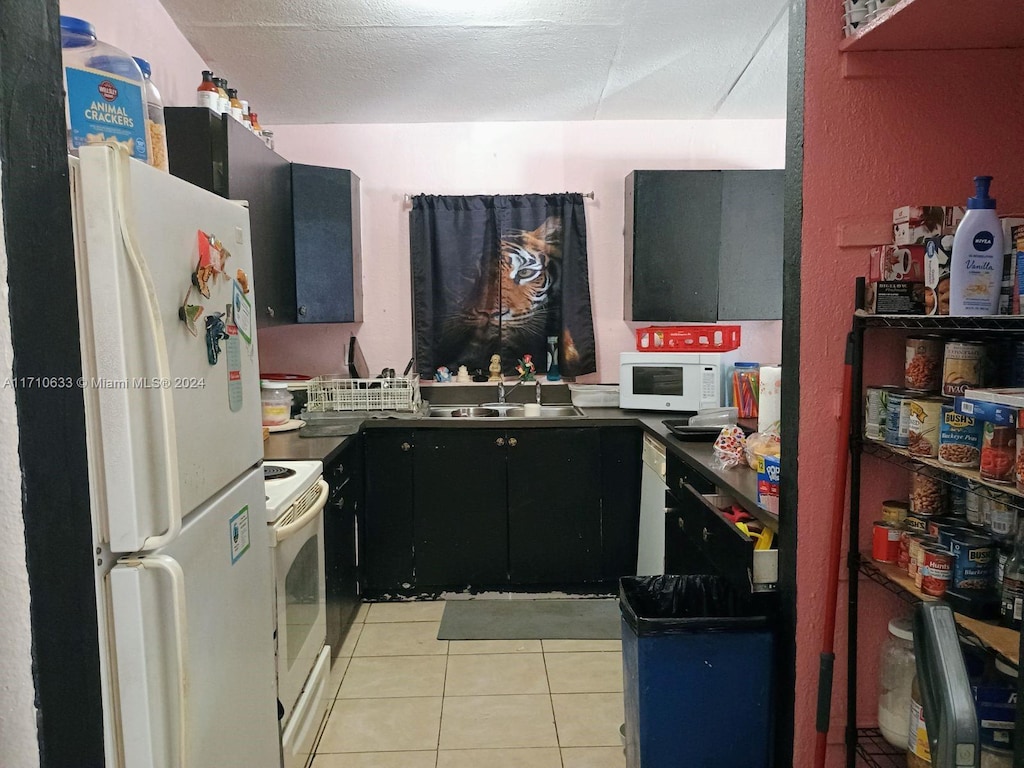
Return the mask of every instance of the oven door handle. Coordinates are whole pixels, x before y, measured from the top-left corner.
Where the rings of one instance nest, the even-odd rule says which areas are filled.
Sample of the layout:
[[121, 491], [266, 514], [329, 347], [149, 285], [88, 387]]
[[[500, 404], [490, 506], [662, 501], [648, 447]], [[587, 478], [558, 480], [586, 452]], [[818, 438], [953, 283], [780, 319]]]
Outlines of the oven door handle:
[[293, 521], [280, 527], [272, 525], [272, 536], [274, 545], [281, 543], [299, 531], [319, 515], [326, 505], [329, 494], [329, 484], [321, 478], [318, 482], [320, 493], [318, 498], [303, 514]]

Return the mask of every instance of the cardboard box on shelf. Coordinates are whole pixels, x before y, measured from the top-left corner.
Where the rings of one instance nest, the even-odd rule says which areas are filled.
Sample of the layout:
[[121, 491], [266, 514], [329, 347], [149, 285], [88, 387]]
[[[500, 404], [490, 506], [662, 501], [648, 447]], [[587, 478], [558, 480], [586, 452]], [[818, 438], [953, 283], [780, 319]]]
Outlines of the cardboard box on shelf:
[[965, 208], [961, 206], [902, 206], [893, 210], [893, 242], [897, 245], [904, 245], [920, 243], [931, 237], [954, 234], [955, 230], [965, 213]]
[[924, 313], [928, 315], [949, 315], [949, 286], [950, 264], [954, 239], [952, 235], [938, 235], [931, 238], [926, 239], [923, 245], [925, 252], [925, 279]]
[[921, 245], [885, 245], [872, 248], [870, 254], [867, 282], [892, 281], [923, 282], [925, 278], [925, 247]]
[[[1001, 426], [1017, 426], [1019, 418], [1019, 409], [1010, 405], [975, 398], [980, 395], [984, 396], [985, 390], [966, 390], [972, 393], [972, 397], [964, 396], [959, 396], [954, 399], [954, 409], [957, 413], [968, 416], [973, 416], [976, 420], [989, 422]], [[987, 390], [991, 393], [996, 390]]]
[[1017, 315], [1021, 314], [1024, 303], [1021, 299], [1024, 294], [1024, 225], [1011, 226], [1011, 235], [1009, 239], [1011, 257], [1014, 267], [1014, 289], [1012, 299], [1012, 314]]
[[889, 315], [920, 315], [925, 313], [925, 286], [923, 282], [910, 282], [899, 280], [885, 281], [867, 282], [865, 288], [865, 311], [872, 314]]

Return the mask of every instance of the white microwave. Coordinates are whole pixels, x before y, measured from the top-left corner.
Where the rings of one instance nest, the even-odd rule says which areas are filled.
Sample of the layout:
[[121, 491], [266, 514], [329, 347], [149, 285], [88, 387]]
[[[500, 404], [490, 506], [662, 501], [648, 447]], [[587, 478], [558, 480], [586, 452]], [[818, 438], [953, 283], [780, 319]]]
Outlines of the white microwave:
[[722, 372], [724, 355], [720, 353], [657, 353], [631, 352], [620, 354], [620, 408], [648, 410], [695, 412], [721, 406], [723, 393]]

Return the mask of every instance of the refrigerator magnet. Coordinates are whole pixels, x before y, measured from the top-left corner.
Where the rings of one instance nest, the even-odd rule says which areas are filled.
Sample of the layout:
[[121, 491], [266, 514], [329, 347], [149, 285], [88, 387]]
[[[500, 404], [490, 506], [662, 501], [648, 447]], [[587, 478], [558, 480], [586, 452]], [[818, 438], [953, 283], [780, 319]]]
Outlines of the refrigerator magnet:
[[220, 341], [227, 338], [227, 334], [223, 318], [225, 313], [219, 312], [207, 316], [205, 324], [206, 330], [206, 341], [208, 357], [208, 361], [210, 365], [216, 365], [218, 361], [221, 352]]
[[226, 337], [225, 341], [228, 382], [228, 394], [229, 408], [231, 412], [237, 412], [241, 410], [243, 402], [243, 391], [241, 375], [241, 366], [242, 362], [241, 345], [239, 338], [239, 330], [233, 321], [233, 314], [231, 305], [227, 305], [227, 314]]
[[188, 331], [194, 336], [198, 337], [198, 327], [196, 322], [203, 312], [205, 307], [198, 305], [194, 305], [189, 303], [192, 293], [192, 287], [190, 284], [182, 304], [179, 308], [178, 313], [179, 318], [185, 325]]
[[[246, 344], [251, 344], [252, 312], [251, 303], [246, 295], [248, 291], [247, 278], [244, 283], [239, 280], [233, 281], [232, 300], [234, 323]], [[246, 275], [242, 270], [237, 270], [244, 279]]]
[[229, 525], [231, 563], [234, 565], [250, 547], [249, 514], [249, 508], [247, 504], [230, 518]]

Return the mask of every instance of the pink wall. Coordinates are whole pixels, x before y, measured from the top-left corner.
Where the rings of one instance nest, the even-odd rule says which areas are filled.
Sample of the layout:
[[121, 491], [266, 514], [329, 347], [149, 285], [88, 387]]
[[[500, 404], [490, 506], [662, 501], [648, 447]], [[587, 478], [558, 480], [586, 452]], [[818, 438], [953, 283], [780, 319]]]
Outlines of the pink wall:
[[[361, 179], [364, 321], [356, 330], [371, 368], [402, 367], [412, 354], [411, 287], [409, 265], [408, 207], [405, 194], [478, 194], [577, 191], [595, 191], [595, 199], [585, 201], [593, 310], [598, 344], [598, 372], [591, 380], [618, 381], [618, 353], [634, 347], [633, 324], [622, 321], [624, 179], [633, 169], [778, 168], [783, 164], [784, 120], [724, 121], [696, 121], [360, 125], [274, 126], [277, 151], [291, 161], [352, 169]], [[261, 331], [261, 364], [264, 370], [284, 370], [313, 374], [337, 371], [352, 326], [294, 326]], [[743, 356], [766, 363], [780, 360], [781, 322], [744, 324]]]
[[193, 106], [195, 102], [195, 90], [207, 65], [179, 30], [158, 0], [60, 0], [60, 13], [85, 19], [94, 25], [99, 39], [123, 49], [131, 55], [147, 59], [153, 67], [153, 79], [161, 93], [165, 106]]
[[[867, 255], [864, 247], [840, 247], [856, 238], [855, 231], [883, 231], [895, 205], [961, 203], [972, 191], [971, 176], [983, 173], [995, 175], [994, 190], [1001, 212], [1024, 209], [1024, 178], [1019, 161], [1024, 152], [1024, 102], [1020, 97], [1024, 65], [1018, 51], [940, 51], [840, 54], [840, 4], [808, 2], [806, 49], [803, 252], [801, 290], [801, 411], [799, 491], [798, 624], [795, 766], [810, 766], [813, 752], [815, 695], [820, 632], [827, 601], [821, 586], [825, 580], [835, 436], [845, 335], [850, 326], [854, 278], [864, 273]], [[866, 581], [861, 590], [862, 629], [858, 646], [865, 668], [859, 680], [861, 723], [874, 724], [874, 662], [887, 620], [901, 610], [881, 589]], [[906, 478], [883, 469], [876, 460], [864, 460], [864, 486], [874, 488], [865, 498], [862, 517], [869, 526], [880, 499], [905, 492]], [[845, 601], [841, 601], [831, 742], [839, 745], [845, 717]], [[870, 345], [872, 363], [865, 383], [893, 382], [899, 375], [899, 340]], [[840, 766], [842, 749], [834, 745], [828, 765]], [[861, 534], [862, 551], [868, 540], [866, 527]]]

